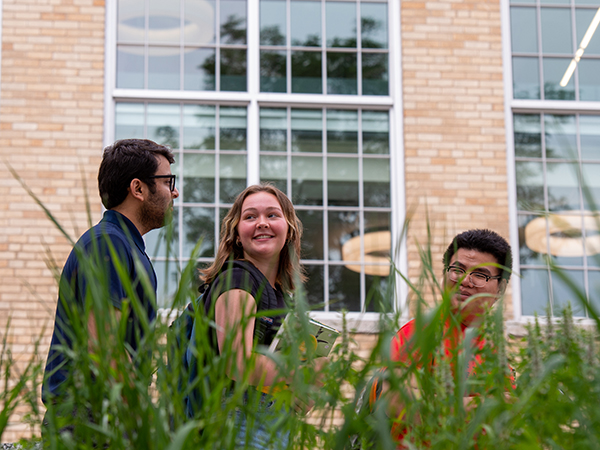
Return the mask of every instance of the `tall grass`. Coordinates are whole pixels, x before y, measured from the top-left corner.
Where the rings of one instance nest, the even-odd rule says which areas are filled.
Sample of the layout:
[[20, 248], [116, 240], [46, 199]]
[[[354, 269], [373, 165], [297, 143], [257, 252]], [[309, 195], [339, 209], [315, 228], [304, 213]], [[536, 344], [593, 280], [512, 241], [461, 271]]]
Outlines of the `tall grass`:
[[[568, 308], [560, 321], [537, 321], [528, 327], [526, 337], [507, 340], [503, 325], [501, 305], [490, 312], [477, 330], [467, 330], [467, 337], [450, 359], [441, 356], [445, 325], [456, 322], [449, 308], [452, 293], [444, 289], [435, 273], [428, 244], [421, 248], [422, 275], [414, 284], [407, 279], [415, 306], [414, 315], [420, 331], [414, 343], [420, 360], [401, 366], [390, 360], [390, 342], [401, 324], [399, 313], [381, 316], [377, 341], [366, 357], [358, 356], [351, 332], [346, 325], [328, 364], [320, 375], [311, 368], [312, 355], [301, 353], [297, 344], [308, 340], [306, 322], [309, 307], [301, 289], [288, 310], [300, 326], [288, 328], [288, 350], [271, 355], [282, 373], [294, 375], [292, 381], [272, 390], [280, 418], [274, 428], [290, 430], [292, 448], [348, 449], [352, 448], [397, 449], [390, 433], [393, 425], [405, 431], [407, 448], [457, 449], [484, 448], [506, 449], [596, 448], [600, 439], [600, 370], [597, 327], [586, 329], [576, 326]], [[83, 259], [82, 268], [92, 281], [84, 307], [74, 308], [70, 302], [65, 303], [70, 310], [72, 347], [63, 349], [74, 365], [73, 375], [67, 386], [68, 401], [50, 408], [47, 447], [54, 449], [164, 449], [235, 448], [236, 412], [243, 411], [252, 419], [258, 401], [246, 372], [233, 384], [225, 374], [234, 357], [230, 339], [218, 355], [206, 339], [217, 325], [199, 309], [196, 313], [195, 355], [200, 359], [199, 376], [190, 383], [180, 383], [187, 377], [177, 355], [167, 364], [169, 324], [164, 320], [141, 324], [146, 332], [137, 353], [131, 358], [126, 348], [125, 333], [129, 312], [142, 309], [129, 278], [121, 267], [121, 277], [131, 294], [119, 322], [107, 302], [108, 287], [101, 260], [92, 255]], [[42, 414], [37, 412], [41, 368], [32, 363], [18, 373], [6, 342], [8, 327], [4, 334], [0, 364], [3, 377], [0, 417], [0, 434], [17, 404], [24, 401], [32, 408], [31, 420], [39, 427]], [[178, 310], [195, 298], [197, 247], [181, 274], [171, 305]], [[193, 421], [186, 418], [183, 397], [193, 388], [202, 394], [202, 410]], [[375, 373], [386, 379], [390, 391], [372, 405], [365, 396]], [[386, 413], [391, 393], [404, 401], [405, 409], [402, 420], [388, 420]], [[88, 350], [87, 315], [93, 314], [101, 331], [95, 350]], [[68, 418], [76, 424], [73, 435], [59, 433], [61, 422], [60, 408], [74, 414]], [[296, 399], [315, 404], [309, 418], [295, 411]], [[467, 362], [480, 353], [484, 362], [471, 374]], [[482, 351], [472, 345], [472, 338], [481, 334], [488, 344]], [[579, 291], [577, 298], [593, 311], [591, 315], [598, 324], [598, 314]], [[392, 292], [380, 292], [372, 296], [388, 303]], [[463, 398], [470, 395], [474, 407], [465, 406]], [[439, 301], [427, 306], [425, 299], [432, 296]], [[46, 208], [49, 218], [66, 234]], [[38, 437], [23, 443], [32, 446]], [[253, 358], [245, 366], [253, 367]], [[240, 326], [247, 326], [247, 317]]]

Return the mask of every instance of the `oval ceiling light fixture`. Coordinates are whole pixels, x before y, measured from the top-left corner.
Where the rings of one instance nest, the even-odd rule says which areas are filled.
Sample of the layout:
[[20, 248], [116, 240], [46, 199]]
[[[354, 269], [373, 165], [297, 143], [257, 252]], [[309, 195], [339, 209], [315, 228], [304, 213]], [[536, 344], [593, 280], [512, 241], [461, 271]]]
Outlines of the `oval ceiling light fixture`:
[[[182, 22], [179, 10], [175, 10], [166, 2], [163, 7], [153, 8], [149, 22], [156, 25], [146, 28], [146, 18], [140, 15], [138, 9], [121, 8], [119, 12], [118, 35], [119, 41], [125, 44], [146, 42], [158, 45], [165, 44], [181, 44], [181, 32], [183, 34], [185, 45], [196, 45], [213, 44], [215, 40], [215, 10], [213, 5], [205, 0], [200, 0], [193, 2], [186, 2], [185, 16]], [[126, 52], [143, 54], [144, 47], [127, 47]]]
[[[547, 217], [539, 217], [529, 222], [525, 228], [525, 243], [528, 248], [538, 253], [566, 257], [576, 257], [596, 255], [600, 253], [600, 231], [599, 226], [600, 218], [588, 211], [571, 211], [567, 213], [552, 214]], [[582, 233], [582, 229], [586, 230], [585, 239]]]
[[[390, 272], [390, 261], [391, 231], [377, 231], [364, 234], [364, 266], [359, 263], [355, 264], [345, 264], [345, 267], [355, 272], [360, 273], [362, 266], [366, 275], [385, 277], [389, 276]], [[356, 236], [347, 240], [342, 246], [342, 261], [361, 262], [361, 236]]]

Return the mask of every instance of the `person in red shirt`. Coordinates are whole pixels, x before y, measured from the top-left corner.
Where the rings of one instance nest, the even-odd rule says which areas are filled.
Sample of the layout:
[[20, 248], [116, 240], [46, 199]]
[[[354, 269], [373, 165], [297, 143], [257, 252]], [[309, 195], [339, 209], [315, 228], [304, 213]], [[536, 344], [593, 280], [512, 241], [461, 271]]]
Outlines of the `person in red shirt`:
[[[461, 233], [454, 237], [443, 256], [444, 270], [444, 286], [450, 294], [450, 318], [443, 324], [442, 354], [450, 360], [452, 356], [463, 343], [467, 328], [478, 326], [484, 316], [504, 293], [511, 275], [512, 255], [510, 246], [505, 239], [493, 231], [482, 229], [475, 229]], [[390, 359], [407, 365], [414, 364], [421, 368], [425, 363], [433, 367], [435, 360], [424, 361], [419, 354], [419, 328], [414, 318], [401, 327], [391, 342]], [[388, 398], [388, 416], [402, 419], [406, 411], [404, 400], [396, 393], [389, 393]], [[484, 338], [476, 337], [472, 343], [475, 355], [468, 363], [467, 374], [473, 374], [477, 366], [482, 364], [482, 357], [476, 350], [483, 350], [486, 345]], [[385, 393], [387, 382], [382, 383], [375, 380], [372, 385], [370, 393], [371, 406], [380, 397], [382, 388]], [[395, 423], [392, 429], [393, 436], [400, 444], [407, 431], [406, 424], [400, 420]], [[468, 409], [472, 404], [472, 397], [466, 392], [463, 402]], [[415, 395], [419, 395], [417, 384], [411, 378], [410, 383]]]

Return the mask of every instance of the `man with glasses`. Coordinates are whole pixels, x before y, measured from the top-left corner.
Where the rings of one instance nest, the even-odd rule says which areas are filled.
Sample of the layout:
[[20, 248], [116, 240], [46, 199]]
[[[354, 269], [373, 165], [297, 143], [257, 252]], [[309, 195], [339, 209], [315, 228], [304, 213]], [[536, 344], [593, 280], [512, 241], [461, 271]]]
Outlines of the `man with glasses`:
[[[504, 293], [511, 275], [512, 255], [510, 246], [506, 240], [496, 233], [489, 230], [476, 229], [463, 232], [454, 237], [443, 256], [444, 270], [444, 287], [451, 293], [450, 310], [458, 320], [457, 327], [447, 322], [442, 342], [444, 355], [450, 360], [464, 341], [465, 332], [468, 327], [476, 327], [486, 313]], [[403, 325], [392, 340], [389, 359], [407, 365], [415, 363], [421, 368], [423, 363], [419, 349], [415, 347], [418, 335], [422, 330], [418, 329], [414, 319]], [[394, 418], [402, 416], [405, 405], [398, 395], [388, 394], [389, 404], [388, 415]], [[371, 404], [378, 399], [382, 392], [389, 389], [387, 382], [379, 382], [385, 371], [374, 377], [369, 399]], [[399, 448], [405, 448], [401, 442], [407, 431], [407, 424], [396, 422], [393, 428], [394, 439], [400, 443]], [[468, 373], [473, 373], [482, 362], [481, 356], [476, 352], [475, 357], [469, 362]], [[473, 342], [480, 351], [486, 344], [482, 338], [478, 338]], [[470, 407], [472, 399], [468, 395], [464, 400], [465, 406]], [[432, 360], [426, 364], [431, 365], [436, 363]]]
[[[105, 148], [98, 175], [99, 194], [107, 211], [99, 223], [84, 233], [75, 245], [66, 262], [61, 275], [53, 335], [45, 369], [42, 397], [48, 411], [44, 421], [46, 438], [60, 430], [74, 432], [75, 424], [92, 417], [92, 411], [83, 411], [72, 403], [78, 391], [76, 367], [81, 368], [78, 352], [82, 345], [91, 354], [101, 355], [100, 342], [108, 343], [105, 336], [112, 317], [119, 324], [122, 314], [126, 316], [123, 344], [129, 358], [135, 361], [141, 340], [156, 316], [155, 305], [157, 278], [141, 237], [151, 230], [162, 227], [172, 215], [174, 199], [179, 196], [170, 166], [175, 161], [171, 149], [149, 140], [128, 139], [120, 140]], [[115, 360], [104, 361], [98, 357], [98, 365], [115, 367]], [[108, 342], [120, 342], [116, 336], [109, 336]]]

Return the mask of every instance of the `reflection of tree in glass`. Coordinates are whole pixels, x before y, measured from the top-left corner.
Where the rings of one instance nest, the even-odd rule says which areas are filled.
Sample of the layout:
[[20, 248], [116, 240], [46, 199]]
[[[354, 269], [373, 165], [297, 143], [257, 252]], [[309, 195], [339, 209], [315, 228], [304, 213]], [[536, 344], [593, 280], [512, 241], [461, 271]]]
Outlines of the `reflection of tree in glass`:
[[303, 42], [299, 40], [295, 39], [292, 40], [292, 45], [295, 46], [315, 47], [319, 47], [321, 42], [320, 39], [319, 35], [308, 35], [305, 41]]
[[575, 92], [573, 88], [563, 88], [555, 83], [551, 82], [546, 82], [544, 85], [544, 91], [545, 99], [564, 100], [575, 100]]
[[383, 48], [383, 45], [379, 42], [373, 39], [370, 35], [380, 30], [383, 26], [383, 22], [370, 17], [364, 17], [361, 19], [362, 41], [362, 48]]
[[191, 246], [195, 245], [200, 240], [202, 241], [199, 254], [200, 257], [214, 257], [214, 210], [203, 208], [195, 208], [194, 214], [189, 214], [185, 219], [185, 231], [186, 242]]
[[261, 28], [260, 35], [260, 40], [261, 44], [266, 45], [285, 45], [285, 37], [281, 33], [278, 25], [269, 26]]
[[158, 127], [155, 132], [154, 139], [157, 143], [171, 147], [173, 149], [179, 148], [178, 135], [177, 130], [170, 126], [167, 125]]
[[234, 14], [228, 16], [226, 21], [221, 25], [221, 42], [227, 44], [246, 44], [246, 22], [244, 17], [239, 17]]
[[[221, 72], [221, 76], [246, 76], [246, 51], [242, 49], [232, 49], [220, 48]], [[246, 44], [246, 36], [245, 19], [236, 17], [235, 15], [229, 15], [227, 21], [221, 27], [221, 31], [222, 43], [234, 44], [237, 43]], [[216, 74], [216, 53], [206, 58], [199, 68], [205, 71], [205, 73]]]
[[543, 185], [529, 184], [528, 181], [534, 179], [539, 175], [535, 168], [541, 166], [529, 164], [517, 163], [516, 166], [517, 192], [518, 205], [520, 210], [533, 211], [545, 211]]

